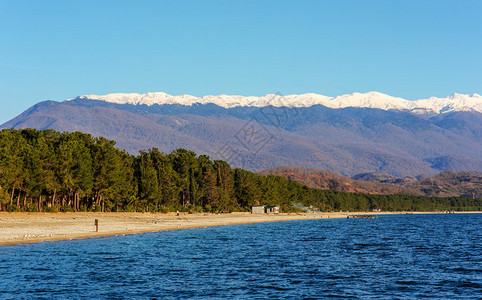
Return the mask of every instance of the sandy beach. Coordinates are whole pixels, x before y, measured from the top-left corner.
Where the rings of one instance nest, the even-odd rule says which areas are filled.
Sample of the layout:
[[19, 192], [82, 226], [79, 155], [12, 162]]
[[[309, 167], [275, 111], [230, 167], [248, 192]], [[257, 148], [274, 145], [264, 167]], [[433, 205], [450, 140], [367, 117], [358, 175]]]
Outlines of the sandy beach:
[[[0, 245], [6, 245], [47, 241], [78, 239], [94, 237], [120, 235], [170, 230], [192, 228], [265, 222], [313, 219], [346, 218], [347, 213], [299, 214], [267, 214], [259, 215], [247, 213], [217, 214], [182, 214], [178, 216], [174, 213], [169, 214], [153, 213], [0, 213]], [[95, 223], [96, 218], [100, 227], [97, 233]]]
[[[253, 223], [313, 219], [326, 219], [345, 218], [349, 215], [368, 214], [372, 215], [373, 213], [339, 213], [271, 214], [262, 214], [258, 215], [247, 213], [217, 214], [182, 214], [178, 215], [174, 213], [169, 214], [147, 213], [7, 213], [1, 212], [0, 217], [0, 245], [7, 245], [48, 241], [77, 239], [106, 236], [122, 235], [139, 233], [181, 229]], [[97, 233], [95, 223], [96, 218], [100, 227]]]

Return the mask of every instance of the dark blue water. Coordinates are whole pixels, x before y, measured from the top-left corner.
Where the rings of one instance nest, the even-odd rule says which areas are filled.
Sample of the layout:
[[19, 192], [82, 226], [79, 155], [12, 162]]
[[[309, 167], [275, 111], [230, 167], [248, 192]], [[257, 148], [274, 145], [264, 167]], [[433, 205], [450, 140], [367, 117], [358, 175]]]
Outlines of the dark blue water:
[[77, 299], [182, 299], [189, 298], [238, 299], [243, 298], [256, 299], [371, 298], [408, 298], [473, 299], [482, 298], [482, 215], [460, 214], [439, 215], [408, 215], [384, 216], [371, 220], [352, 219], [314, 220], [242, 225], [152, 233], [136, 235], [0, 247], [0, 299]]

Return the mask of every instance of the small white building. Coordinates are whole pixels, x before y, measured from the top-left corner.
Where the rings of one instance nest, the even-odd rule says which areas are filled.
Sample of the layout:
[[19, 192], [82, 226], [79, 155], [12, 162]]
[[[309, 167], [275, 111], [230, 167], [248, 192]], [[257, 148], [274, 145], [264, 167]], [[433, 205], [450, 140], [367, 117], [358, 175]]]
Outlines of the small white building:
[[269, 214], [279, 214], [279, 211], [280, 207], [278, 206], [266, 206], [266, 213]]
[[265, 206], [253, 206], [252, 209], [252, 214], [264, 214], [265, 212]]
[[280, 207], [278, 206], [253, 206], [252, 209], [252, 214], [266, 214], [264, 213], [271, 214], [279, 214]]

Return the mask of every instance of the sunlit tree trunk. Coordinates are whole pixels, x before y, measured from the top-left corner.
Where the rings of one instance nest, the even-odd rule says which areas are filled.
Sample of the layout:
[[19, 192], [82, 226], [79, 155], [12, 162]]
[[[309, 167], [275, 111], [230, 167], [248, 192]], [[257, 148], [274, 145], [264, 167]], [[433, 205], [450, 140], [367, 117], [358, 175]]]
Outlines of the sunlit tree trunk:
[[74, 195], [74, 211], [77, 212], [79, 207], [79, 199], [78, 199], [79, 197], [77, 192], [75, 192]]
[[10, 205], [14, 204], [13, 203], [14, 194], [15, 190], [15, 187], [13, 187], [10, 201]]

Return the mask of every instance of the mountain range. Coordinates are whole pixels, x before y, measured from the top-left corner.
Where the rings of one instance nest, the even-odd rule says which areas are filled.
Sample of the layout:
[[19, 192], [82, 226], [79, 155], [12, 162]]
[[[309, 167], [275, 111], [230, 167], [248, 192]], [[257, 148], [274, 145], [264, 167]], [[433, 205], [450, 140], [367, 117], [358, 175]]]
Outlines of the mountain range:
[[2, 128], [21, 128], [54, 129], [60, 131], [81, 131], [117, 141], [117, 146], [134, 154], [140, 150], [156, 147], [165, 152], [169, 152], [177, 148], [184, 148], [219, 159], [227, 160], [231, 165], [256, 171], [286, 165], [330, 170], [348, 176], [369, 172], [384, 172], [398, 177], [436, 174], [442, 171], [482, 171], [482, 96], [475, 94], [471, 95], [455, 94], [445, 98], [433, 98], [411, 101], [375, 92], [330, 97], [314, 94], [292, 95], [268, 95], [260, 97], [229, 96], [225, 95], [198, 97], [188, 95], [172, 96], [164, 93], [91, 95], [81, 96], [61, 102], [49, 101], [40, 102], [13, 119], [0, 126]]
[[454, 93], [450, 96], [443, 98], [432, 97], [427, 99], [423, 99], [411, 101], [377, 92], [359, 93], [348, 94], [335, 97], [330, 97], [322, 95], [310, 93], [298, 95], [292, 95], [270, 94], [259, 97], [249, 97], [234, 95], [226, 95], [197, 97], [189, 95], [179, 95], [175, 96], [160, 92], [143, 94], [133, 93], [118, 93], [103, 95], [88, 95], [80, 96], [66, 101], [79, 100], [95, 100], [118, 104], [145, 105], [150, 106], [154, 105], [177, 104], [189, 106], [196, 104], [214, 104], [226, 108], [230, 108], [243, 106], [264, 107], [271, 105], [277, 107], [309, 107], [315, 105], [323, 105], [323, 106], [336, 109], [349, 107], [368, 108], [376, 108], [384, 110], [399, 110], [408, 111], [418, 114], [436, 114], [454, 111], [473, 111], [482, 112], [482, 96], [477, 94], [467, 95]]

